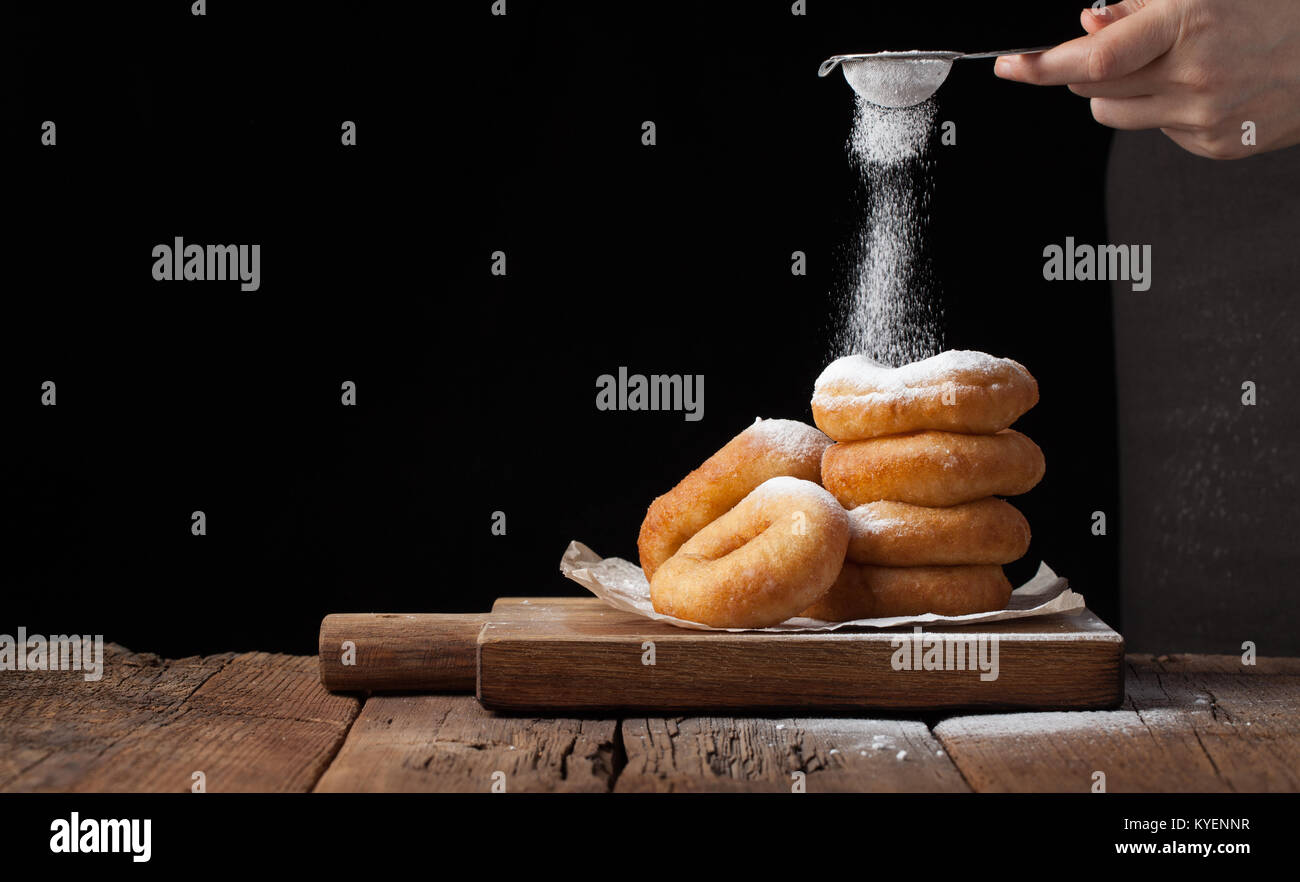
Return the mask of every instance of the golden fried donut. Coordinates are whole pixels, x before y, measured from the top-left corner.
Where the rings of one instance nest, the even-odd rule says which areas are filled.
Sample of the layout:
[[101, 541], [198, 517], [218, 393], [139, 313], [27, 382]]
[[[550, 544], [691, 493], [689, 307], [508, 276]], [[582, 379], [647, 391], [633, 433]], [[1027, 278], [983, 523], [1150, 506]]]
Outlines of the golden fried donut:
[[827, 621], [841, 621], [932, 613], [953, 616], [1004, 609], [1009, 601], [1012, 589], [1000, 566], [986, 565], [939, 567], [874, 567], [847, 562], [832, 586], [818, 601], [804, 610], [800, 615]]
[[1040, 481], [1046, 469], [1042, 453], [1034, 442], [1015, 430], [1005, 429], [991, 436], [928, 431], [834, 444], [826, 449], [822, 464], [822, 482], [847, 509], [883, 499], [923, 506], [951, 506], [990, 496], [1008, 496], [1027, 492]]
[[921, 430], [938, 430], [974, 434], [991, 434], [1008, 427], [1039, 400], [1036, 380], [1017, 362], [975, 351], [952, 350], [895, 369], [863, 355], [851, 355], [832, 362], [816, 380], [812, 404], [815, 423], [836, 441], [858, 440]]
[[774, 625], [794, 616], [826, 592], [842, 568], [849, 535], [848, 516], [832, 495], [815, 483], [790, 477], [768, 479], [729, 511], [699, 531], [658, 568], [650, 584], [652, 605], [657, 612], [716, 627], [756, 628]]
[[874, 597], [863, 572], [871, 568], [846, 560], [831, 587], [815, 602], [800, 612], [798, 616], [834, 622], [876, 617]]
[[1017, 560], [1027, 552], [1030, 540], [1030, 525], [1019, 511], [1004, 500], [990, 497], [950, 507], [927, 507], [892, 501], [871, 502], [849, 511], [850, 535], [847, 559], [856, 563], [895, 567], [1005, 564]]
[[732, 508], [766, 480], [774, 477], [789, 476], [819, 483], [822, 454], [832, 441], [816, 429], [798, 421], [772, 419], [757, 420], [687, 476], [674, 489], [652, 501], [641, 527], [638, 542], [639, 559], [647, 579], [692, 536]]

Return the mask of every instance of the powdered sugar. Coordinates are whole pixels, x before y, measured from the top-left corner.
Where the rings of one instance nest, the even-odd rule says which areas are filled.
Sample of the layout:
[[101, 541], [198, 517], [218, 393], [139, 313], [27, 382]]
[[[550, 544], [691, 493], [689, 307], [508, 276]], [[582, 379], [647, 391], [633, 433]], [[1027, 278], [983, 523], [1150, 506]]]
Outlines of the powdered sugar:
[[811, 488], [819, 488], [819, 485], [807, 480], [789, 476], [780, 476], [766, 480], [753, 490], [750, 495], [777, 496], [784, 494], [792, 494], [806, 492]]
[[880, 513], [873, 502], [853, 508], [849, 512], [854, 534], [873, 534], [898, 531], [909, 527], [910, 523], [906, 520]]
[[935, 102], [926, 102], [915, 107], [897, 108], [881, 107], [859, 98], [855, 123], [849, 144], [851, 154], [856, 164], [865, 171], [868, 165], [891, 166], [900, 164], [923, 155], [928, 145], [929, 135], [936, 109]]
[[887, 52], [887, 57], [865, 56], [843, 61], [844, 76], [857, 94], [876, 105], [888, 108], [902, 108], [915, 105], [929, 98], [947, 77], [953, 59], [951, 55], [921, 50]]
[[978, 385], [994, 389], [1009, 371], [1024, 371], [1015, 362], [981, 352], [968, 350], [949, 350], [896, 368], [864, 355], [849, 355], [835, 360], [823, 370], [815, 382], [814, 395], [849, 392], [861, 395], [879, 393], [894, 395], [922, 389], [931, 389], [961, 377]]
[[803, 458], [818, 455], [833, 442], [818, 429], [798, 421], [781, 419], [766, 419], [758, 418], [745, 432], [761, 438], [765, 444], [771, 445], [784, 455], [794, 458]]
[[943, 738], [965, 735], [1011, 738], [1033, 735], [1058, 734], [1077, 732], [1097, 736], [1107, 732], [1144, 729], [1142, 717], [1129, 710], [1110, 711], [1064, 711], [997, 714], [952, 718], [944, 721], [935, 728], [935, 733]]
[[[892, 365], [915, 361], [937, 351], [940, 345], [940, 314], [930, 295], [930, 274], [923, 247], [928, 176], [924, 159], [936, 110], [933, 100], [912, 107], [884, 109], [858, 96], [856, 120], [849, 143], [850, 154], [867, 189], [867, 216], [856, 246], [856, 271], [851, 290], [847, 293], [836, 348], [839, 354], [865, 353]], [[907, 70], [909, 64], [885, 66], [892, 71]]]
[[759, 501], [772, 498], [794, 496], [819, 506], [830, 512], [843, 512], [842, 507], [832, 494], [819, 485], [810, 481], [788, 476], [769, 478], [751, 492], [745, 501]]

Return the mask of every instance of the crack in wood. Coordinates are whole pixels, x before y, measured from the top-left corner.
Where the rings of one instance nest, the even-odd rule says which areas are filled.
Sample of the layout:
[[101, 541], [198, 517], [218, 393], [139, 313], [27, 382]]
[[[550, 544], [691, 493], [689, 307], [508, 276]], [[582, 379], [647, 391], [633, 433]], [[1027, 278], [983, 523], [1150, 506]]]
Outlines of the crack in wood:
[[627, 764], [627, 754], [623, 734], [622, 721], [615, 721], [612, 736], [609, 742], [611, 748], [608, 757], [609, 766], [606, 775], [607, 787], [605, 792], [613, 792], [617, 785], [618, 780]]

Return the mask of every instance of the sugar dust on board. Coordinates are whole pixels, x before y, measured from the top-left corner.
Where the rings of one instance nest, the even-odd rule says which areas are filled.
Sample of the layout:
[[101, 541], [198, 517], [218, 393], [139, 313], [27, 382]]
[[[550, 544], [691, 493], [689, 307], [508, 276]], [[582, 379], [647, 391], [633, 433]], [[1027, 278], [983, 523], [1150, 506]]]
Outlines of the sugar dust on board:
[[885, 109], [858, 97], [854, 125], [847, 146], [866, 192], [866, 214], [853, 251], [853, 275], [845, 295], [835, 350], [837, 355], [863, 353], [885, 364], [896, 366], [926, 358], [942, 349], [941, 310], [933, 295], [932, 275], [925, 254], [924, 243], [929, 176], [926, 158], [937, 107], [933, 99], [911, 107]]

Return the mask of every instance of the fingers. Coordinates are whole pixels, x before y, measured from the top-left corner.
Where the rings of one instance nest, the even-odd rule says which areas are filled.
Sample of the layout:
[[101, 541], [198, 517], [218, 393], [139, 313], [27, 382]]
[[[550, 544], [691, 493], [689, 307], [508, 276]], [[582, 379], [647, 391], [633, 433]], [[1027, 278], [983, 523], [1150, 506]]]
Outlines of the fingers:
[[1185, 118], [1185, 102], [1166, 95], [1145, 95], [1136, 97], [1120, 98], [1093, 98], [1090, 103], [1092, 115], [1097, 122], [1108, 127], [1123, 130], [1140, 130], [1154, 128], [1184, 129], [1192, 123]]
[[1163, 133], [1185, 150], [1194, 154], [1208, 159], [1221, 160], [1240, 159], [1253, 154], [1253, 148], [1242, 144], [1234, 131], [1225, 136], [1174, 128], [1162, 128]]
[[1182, 129], [1170, 127], [1163, 127], [1162, 132], [1179, 146], [1188, 151], [1200, 156], [1210, 158], [1200, 145], [1200, 141], [1197, 135]]
[[1115, 98], [1133, 97], [1154, 94], [1168, 90], [1171, 79], [1165, 57], [1162, 57], [1134, 73], [1114, 80], [1097, 83], [1071, 83], [1068, 89], [1078, 95], [1090, 98], [1098, 97]]
[[1067, 85], [1072, 92], [1090, 99], [1090, 109], [1097, 123], [1120, 130], [1160, 129], [1179, 146], [1199, 156], [1216, 159], [1235, 159], [1249, 154], [1251, 148], [1242, 146], [1236, 123], [1226, 124], [1223, 98], [1188, 88], [1187, 71], [1178, 72], [1178, 52], [1170, 52], [1183, 29], [1183, 7], [1175, 0], [1126, 0], [1119, 4], [1083, 9], [1079, 18], [1087, 35], [1063, 44], [1041, 55], [999, 57], [994, 72], [1001, 77], [1042, 85]]
[[1164, 95], [1151, 95], [1133, 98], [1095, 98], [1091, 100], [1092, 115], [1099, 123], [1113, 128], [1130, 130], [1158, 128], [1179, 146], [1199, 156], [1215, 159], [1236, 159], [1252, 154], [1254, 147], [1242, 143], [1236, 122], [1225, 122], [1220, 113], [1212, 107]]
[[1065, 43], [1038, 55], [1003, 56], [995, 63], [995, 74], [1005, 78], [1040, 85], [1060, 85], [1113, 80], [1137, 71], [1170, 49], [1178, 35], [1177, 16], [1171, 4], [1156, 2], [1144, 5], [1135, 11], [1116, 16], [1115, 7], [1106, 18], [1109, 23], [1095, 32]]
[[[1072, 92], [1083, 97], [1117, 97], [1121, 98], [1145, 96], [1157, 93], [1164, 84], [1163, 78], [1165, 66], [1163, 62], [1165, 55], [1130, 75], [1114, 80], [1101, 82], [1070, 83], [1068, 87]], [[1094, 34], [1135, 11], [1127, 2], [1086, 7], [1080, 14], [1081, 24], [1087, 33]]]

